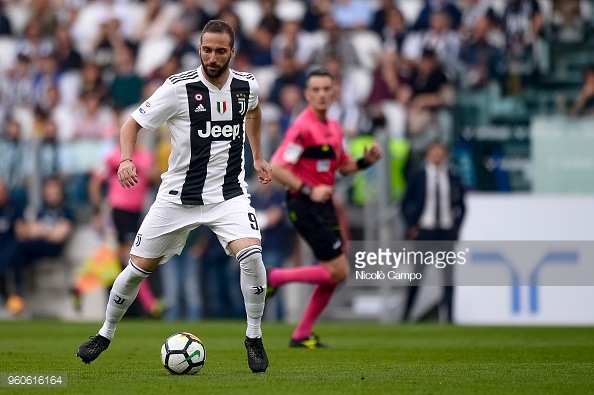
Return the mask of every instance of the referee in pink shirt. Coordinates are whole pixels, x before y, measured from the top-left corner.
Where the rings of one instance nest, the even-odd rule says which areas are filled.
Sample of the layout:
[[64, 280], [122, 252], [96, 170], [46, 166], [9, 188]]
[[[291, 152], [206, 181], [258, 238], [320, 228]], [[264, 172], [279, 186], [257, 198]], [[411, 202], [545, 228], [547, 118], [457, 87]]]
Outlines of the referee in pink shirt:
[[269, 271], [267, 296], [271, 297], [281, 285], [291, 282], [302, 282], [316, 284], [313, 294], [301, 320], [291, 338], [290, 347], [313, 348], [326, 348], [312, 332], [313, 326], [330, 299], [338, 284], [344, 281], [348, 276], [349, 268], [346, 256], [343, 250], [343, 240], [332, 200], [336, 171], [346, 175], [362, 170], [378, 161], [382, 155], [381, 148], [376, 144], [365, 150], [364, 157], [357, 159], [350, 158], [343, 143], [344, 134], [338, 122], [327, 117], [327, 111], [334, 99], [333, 77], [327, 70], [320, 68], [312, 71], [307, 75], [305, 94], [308, 106], [297, 118], [288, 130], [284, 139], [272, 158], [273, 177], [288, 187], [287, 204], [290, 217], [297, 231], [311, 247], [316, 258], [320, 261], [320, 265], [287, 269], [273, 269]]
[[[120, 149], [118, 145], [108, 155], [102, 167], [94, 172], [90, 182], [89, 191], [91, 201], [99, 218], [95, 220], [100, 228], [103, 221], [100, 217], [101, 187], [104, 182], [108, 184], [107, 200], [111, 209], [111, 213], [117, 236], [118, 244], [118, 257], [123, 268], [128, 264], [130, 250], [135, 240], [140, 224], [146, 197], [149, 192], [151, 181], [158, 178], [154, 164], [154, 159], [152, 153], [144, 148], [137, 146], [134, 151], [132, 157], [137, 169], [138, 183], [134, 190], [125, 188], [120, 185], [118, 177], [118, 169], [120, 165]], [[154, 316], [160, 315], [163, 307], [155, 297], [148, 282], [142, 282], [139, 289], [138, 298], [145, 312]]]

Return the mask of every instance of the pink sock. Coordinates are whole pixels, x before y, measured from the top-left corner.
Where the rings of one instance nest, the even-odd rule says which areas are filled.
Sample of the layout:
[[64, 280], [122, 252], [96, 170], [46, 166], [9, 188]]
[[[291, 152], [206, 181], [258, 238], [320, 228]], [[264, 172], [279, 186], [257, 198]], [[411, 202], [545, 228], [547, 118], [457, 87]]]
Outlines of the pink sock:
[[313, 325], [328, 303], [333, 293], [337, 286], [337, 284], [320, 284], [316, 286], [309, 303], [299, 324], [292, 335], [292, 339], [301, 339], [311, 336]]
[[141, 304], [142, 304], [143, 308], [147, 313], [151, 313], [155, 302], [155, 298], [150, 287], [149, 283], [147, 281], [143, 281], [140, 285], [139, 291], [137, 297]]
[[331, 284], [333, 283], [331, 274], [328, 271], [323, 265], [300, 267], [288, 269], [273, 269], [269, 271], [268, 278], [271, 285], [277, 287], [281, 286], [289, 282], [301, 282], [319, 284]]

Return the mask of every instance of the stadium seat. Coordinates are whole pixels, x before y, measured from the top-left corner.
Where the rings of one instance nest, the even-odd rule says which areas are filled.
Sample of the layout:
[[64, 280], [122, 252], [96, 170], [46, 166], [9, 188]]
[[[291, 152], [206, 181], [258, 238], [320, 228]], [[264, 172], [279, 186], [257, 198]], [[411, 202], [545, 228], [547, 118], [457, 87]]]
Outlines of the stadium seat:
[[255, 30], [260, 22], [262, 15], [262, 11], [257, 0], [246, 0], [242, 1], [238, 1], [234, 2], [233, 7], [234, 10], [241, 22], [242, 32], [248, 36], [252, 34]]
[[398, 0], [397, 4], [405, 19], [408, 24], [411, 25], [415, 23], [418, 17], [425, 5], [425, 0]]
[[99, 168], [116, 142], [109, 139], [99, 141], [88, 139], [79, 139], [70, 143], [72, 151], [74, 163], [74, 173], [78, 174], [82, 174], [90, 172]]
[[4, 81], [4, 77], [9, 69], [12, 65], [16, 57], [15, 53], [16, 49], [17, 39], [9, 36], [0, 36], [0, 81]]
[[163, 37], [147, 39], [142, 41], [139, 47], [136, 63], [136, 71], [141, 77], [145, 77], [153, 71], [165, 63], [170, 56], [175, 46], [175, 42], [173, 38], [169, 36], [163, 36]]
[[262, 113], [262, 139], [261, 137], [262, 152], [265, 158], [270, 158], [274, 154], [274, 150], [277, 148], [278, 142], [278, 136], [271, 133], [270, 125], [274, 125], [279, 121], [281, 113], [279, 106], [273, 103], [267, 102], [262, 102], [260, 106]]
[[344, 77], [346, 79], [350, 82], [355, 85], [358, 97], [356, 102], [361, 103], [365, 102], [368, 98], [370, 94], [373, 87], [373, 77], [371, 71], [364, 68], [354, 68], [347, 71]]
[[386, 126], [388, 131], [391, 138], [403, 138], [406, 130], [406, 111], [404, 107], [398, 102], [394, 100], [386, 100], [381, 103], [381, 109], [384, 116], [386, 120]]
[[497, 15], [503, 15], [504, 12], [507, 4], [507, 0], [492, 0], [491, 5], [491, 6]]
[[[127, 4], [128, 10], [128, 14], [131, 20], [131, 26], [139, 27], [146, 15], [146, 5], [142, 2], [128, 2]], [[162, 7], [181, 7], [176, 4], [170, 4], [166, 2], [162, 2]]]
[[34, 262], [25, 269], [25, 297], [26, 303], [25, 308], [26, 314], [32, 318], [49, 318], [72, 319], [74, 315], [74, 310], [72, 306], [70, 295], [70, 291], [72, 287], [73, 267], [69, 260], [66, 256], [55, 258], [45, 258]]
[[306, 13], [306, 6], [305, 2], [293, 0], [288, 0], [286, 1], [278, 2], [275, 11], [275, 15], [281, 20], [296, 20], [301, 21]]
[[476, 90], [458, 90], [456, 97], [456, 103], [460, 118], [463, 124], [480, 125], [486, 125], [489, 121], [489, 105], [490, 99], [495, 99], [490, 96], [487, 89], [478, 89]]
[[252, 71], [258, 83], [260, 91], [260, 96], [263, 100], [267, 100], [269, 94], [271, 90], [275, 80], [278, 76], [278, 72], [276, 66], [265, 66], [261, 67], [253, 67]]
[[553, 14], [553, 4], [552, 0], [538, 0], [541, 12], [544, 18], [545, 22], [549, 22], [552, 20]]
[[377, 33], [369, 30], [354, 32], [351, 36], [351, 41], [353, 45], [359, 64], [368, 70], [374, 70], [377, 65], [377, 60], [382, 52], [382, 44], [381, 39]]
[[62, 256], [57, 258], [39, 260], [25, 269], [25, 297], [26, 301], [25, 310], [26, 316], [33, 317], [53, 318], [69, 320], [76, 319], [99, 321], [103, 319], [106, 300], [105, 290], [101, 289], [82, 295], [82, 301], [81, 311], [77, 312], [70, 292], [74, 284], [75, 273], [92, 252], [100, 246], [101, 241], [96, 232], [90, 224], [75, 226], [72, 237], [65, 247]]
[[71, 106], [73, 106], [77, 103], [79, 98], [78, 93], [82, 85], [82, 76], [80, 72], [76, 70], [68, 70], [63, 73], [60, 79], [58, 88], [59, 88], [60, 99], [61, 103]]
[[569, 53], [564, 56], [562, 61], [567, 70], [571, 72], [577, 72], [581, 74], [585, 67], [590, 65], [590, 64], [594, 63], [594, 54], [590, 51], [586, 50], [573, 53]]
[[26, 2], [5, 2], [5, 11], [6, 15], [11, 22], [12, 34], [15, 36], [22, 36], [23, 33], [29, 20], [29, 10], [28, 6]]
[[32, 138], [33, 127], [35, 119], [34, 114], [32, 108], [23, 106], [16, 106], [12, 111], [12, 116], [21, 126], [21, 133], [23, 139], [28, 140]]
[[191, 33], [189, 41], [192, 45], [194, 45], [196, 49], [199, 49], [201, 40], [201, 31], [199, 31], [197, 32]]
[[[70, 31], [74, 46], [85, 57], [90, 57], [94, 48], [92, 47], [94, 40], [99, 33], [101, 23], [107, 16], [105, 9], [102, 2], [90, 2], [80, 9], [71, 27]], [[125, 30], [124, 34], [131, 35], [135, 30], [144, 16], [144, 3], [127, 2], [125, 6], [125, 14], [126, 18], [125, 23], [121, 23], [127, 28], [122, 27], [120, 33]]]
[[95, 3], [90, 3], [79, 10], [75, 19], [72, 24], [70, 31], [74, 47], [80, 52], [83, 57], [90, 57], [92, 53], [92, 46], [93, 38], [97, 32], [94, 21], [95, 20], [94, 15], [96, 11], [96, 7]]
[[318, 31], [310, 32], [309, 35], [309, 39], [312, 45], [314, 53], [320, 48], [324, 46], [327, 43], [328, 39], [327, 33], [322, 30], [316, 30]]
[[517, 122], [518, 123], [524, 122], [529, 119], [529, 115], [526, 103], [521, 97], [507, 96], [509, 97], [502, 97], [497, 100], [490, 102], [489, 110], [490, 120], [491, 123], [501, 124]]

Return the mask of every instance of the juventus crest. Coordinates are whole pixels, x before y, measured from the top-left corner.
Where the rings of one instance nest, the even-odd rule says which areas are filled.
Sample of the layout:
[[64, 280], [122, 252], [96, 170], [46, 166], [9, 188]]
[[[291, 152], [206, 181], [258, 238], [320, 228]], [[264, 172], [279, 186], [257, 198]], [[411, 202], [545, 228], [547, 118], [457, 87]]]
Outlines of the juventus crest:
[[247, 109], [246, 102], [246, 98], [244, 97], [238, 97], [239, 109], [239, 113], [241, 116], [245, 115]]

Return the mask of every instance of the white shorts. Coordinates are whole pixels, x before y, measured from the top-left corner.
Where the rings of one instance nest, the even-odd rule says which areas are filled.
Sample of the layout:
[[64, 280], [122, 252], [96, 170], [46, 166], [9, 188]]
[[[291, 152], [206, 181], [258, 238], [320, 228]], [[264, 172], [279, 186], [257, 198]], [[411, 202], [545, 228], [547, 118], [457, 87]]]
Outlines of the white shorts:
[[233, 255], [227, 245], [232, 241], [243, 238], [252, 238], [261, 239], [261, 237], [254, 210], [250, 203], [249, 195], [242, 195], [223, 202], [206, 205], [182, 205], [158, 198], [150, 208], [140, 227], [133, 245], [129, 254], [145, 258], [157, 258], [163, 256], [160, 264], [167, 262], [173, 255], [180, 254], [185, 245], [189, 232], [201, 225], [206, 225], [214, 232], [228, 255]]

